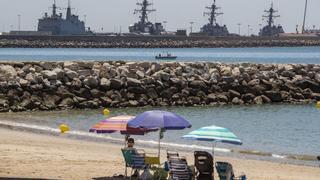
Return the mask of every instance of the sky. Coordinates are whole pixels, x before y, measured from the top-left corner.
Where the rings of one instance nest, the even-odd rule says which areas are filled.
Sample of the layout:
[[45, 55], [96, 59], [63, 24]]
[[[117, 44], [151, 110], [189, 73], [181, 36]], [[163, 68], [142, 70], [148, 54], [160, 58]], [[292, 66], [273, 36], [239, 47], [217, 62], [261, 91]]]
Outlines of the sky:
[[[262, 18], [265, 10], [270, 8], [272, 1], [276, 10], [279, 10], [280, 17], [275, 20], [275, 24], [281, 24], [286, 32], [295, 32], [297, 24], [301, 30], [303, 18], [305, 0], [217, 0], [217, 4], [225, 14], [217, 18], [218, 23], [222, 24], [226, 24], [231, 33], [238, 33], [238, 23], [241, 23], [240, 29], [240, 33], [244, 35], [248, 33], [257, 33], [260, 28], [261, 24], [265, 25], [266, 23]], [[137, 0], [72, 0], [73, 13], [77, 14], [81, 20], [85, 20], [86, 26], [97, 32], [102, 30], [107, 32], [116, 31], [128, 32], [128, 26], [138, 21], [138, 15], [134, 15], [133, 11], [136, 7]], [[210, 6], [214, 0], [148, 0], [154, 3], [153, 7], [158, 11], [149, 15], [149, 19], [153, 22], [155, 21], [159, 22], [168, 21], [165, 25], [166, 29], [170, 31], [175, 31], [178, 29], [186, 29], [190, 31], [190, 22], [194, 22], [193, 27], [194, 32], [199, 31], [201, 26], [208, 23], [208, 17], [202, 16], [206, 6]], [[44, 16], [45, 11], [51, 13], [50, 5], [51, 7], [54, 0], [0, 0], [1, 4], [0, 9], [0, 31], [18, 30], [18, 17], [20, 14], [20, 22], [21, 30], [36, 30], [38, 19]], [[306, 27], [312, 29], [314, 24], [318, 30], [320, 26], [319, 10], [320, 4], [320, 0], [308, 0], [308, 9]], [[68, 0], [56, 0], [59, 7], [66, 8]], [[66, 9], [58, 10], [65, 15]]]

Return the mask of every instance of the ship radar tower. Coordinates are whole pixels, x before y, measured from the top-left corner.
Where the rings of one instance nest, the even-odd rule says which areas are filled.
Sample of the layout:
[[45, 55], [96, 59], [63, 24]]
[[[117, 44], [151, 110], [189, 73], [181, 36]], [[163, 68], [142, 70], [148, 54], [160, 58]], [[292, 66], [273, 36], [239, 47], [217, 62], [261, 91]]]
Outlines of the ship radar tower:
[[224, 13], [218, 12], [216, 11], [219, 9], [221, 9], [221, 7], [217, 7], [216, 4], [216, 0], [214, 0], [214, 3], [210, 6], [208, 6], [205, 8], [209, 10], [209, 12], [204, 12], [204, 16], [207, 15], [209, 16], [209, 20], [208, 18], [210, 25], [214, 26], [213, 25], [217, 24], [216, 19], [216, 17], [223, 14]]
[[271, 8], [268, 10], [263, 11], [265, 12], [269, 15], [265, 15], [262, 17], [267, 18], [268, 27], [272, 27], [274, 24], [274, 18], [276, 18], [280, 17], [280, 15], [276, 15], [274, 14], [278, 12], [278, 11], [273, 9], [273, 3], [271, 4]]
[[136, 9], [134, 10], [134, 14], [140, 13], [141, 15], [139, 16], [141, 24], [146, 24], [148, 21], [148, 14], [157, 10], [153, 9], [148, 9], [148, 7], [153, 5], [153, 3], [149, 3], [147, 0], [143, 0], [143, 2], [141, 3], [137, 3], [135, 4], [141, 7], [141, 9]]
[[139, 8], [134, 10], [134, 14], [140, 14], [139, 18], [140, 18], [138, 23], [136, 23], [133, 25], [129, 26], [129, 31], [132, 33], [137, 33], [141, 34], [142, 33], [146, 33], [154, 35], [158, 35], [162, 33], [160, 32], [164, 32], [164, 29], [161, 23], [156, 23], [154, 24], [150, 22], [149, 23], [148, 14], [155, 11], [157, 10], [155, 9], [148, 8], [154, 4], [152, 2], [151, 4], [148, 0], [144, 0], [141, 2], [139, 2], [135, 4], [141, 8]]
[[204, 12], [203, 16], [209, 16], [208, 21], [209, 19], [209, 23], [205, 25], [201, 28], [201, 33], [204, 33], [210, 36], [228, 36], [229, 34], [227, 27], [225, 25], [221, 26], [217, 23], [217, 17], [223, 14], [222, 12], [218, 12], [219, 9], [222, 9], [216, 5], [216, 0], [214, 0], [213, 4], [210, 6], [204, 7], [209, 10], [208, 12]]
[[264, 18], [267, 18], [267, 25], [261, 29], [260, 33], [258, 34], [261, 36], [276, 36], [280, 34], [280, 33], [284, 33], [282, 26], [275, 26], [274, 23], [274, 19], [280, 17], [280, 15], [276, 15], [276, 14], [278, 11], [273, 8], [273, 3], [271, 3], [271, 6], [269, 10], [265, 10], [264, 12], [268, 14], [266, 15], [261, 16]]

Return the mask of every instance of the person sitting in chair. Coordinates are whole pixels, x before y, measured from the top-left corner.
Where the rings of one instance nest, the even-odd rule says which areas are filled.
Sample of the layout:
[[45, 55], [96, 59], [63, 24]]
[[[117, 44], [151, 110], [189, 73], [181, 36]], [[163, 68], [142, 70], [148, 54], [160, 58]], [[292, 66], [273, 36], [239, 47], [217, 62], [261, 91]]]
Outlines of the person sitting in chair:
[[[128, 138], [127, 143], [127, 147], [124, 149], [132, 151], [132, 154], [138, 154], [138, 152], [136, 148], [134, 148], [134, 139], [132, 138]], [[136, 177], [139, 176], [139, 173], [137, 169], [134, 171], [134, 175], [133, 173], [132, 177]]]
[[129, 150], [135, 150], [133, 151], [137, 152], [136, 148], [134, 148], [134, 139], [132, 138], [128, 138], [127, 142], [127, 146], [126, 149]]

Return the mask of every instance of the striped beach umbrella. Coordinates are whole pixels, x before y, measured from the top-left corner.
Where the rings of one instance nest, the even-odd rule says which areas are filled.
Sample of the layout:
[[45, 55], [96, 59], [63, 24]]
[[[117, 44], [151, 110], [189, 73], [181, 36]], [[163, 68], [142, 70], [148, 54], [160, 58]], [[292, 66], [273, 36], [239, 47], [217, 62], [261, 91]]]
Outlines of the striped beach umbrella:
[[91, 132], [95, 132], [100, 134], [103, 133], [111, 133], [120, 132], [121, 134], [136, 135], [143, 135], [147, 132], [149, 132], [147, 130], [140, 128], [136, 128], [128, 127], [128, 122], [134, 118], [136, 117], [134, 116], [129, 116], [126, 115], [122, 116], [118, 116], [109, 118], [98, 123], [93, 126], [89, 131]]
[[241, 145], [243, 143], [242, 142], [236, 135], [226, 128], [215, 126], [206, 126], [208, 127], [203, 127], [197, 130], [195, 130], [183, 136], [183, 138], [188, 139], [196, 140], [201, 141], [206, 141], [219, 142], [233, 144], [237, 145]]
[[212, 142], [212, 155], [214, 158], [214, 147], [217, 142], [219, 142], [237, 145], [241, 145], [243, 143], [242, 142], [236, 135], [226, 128], [216, 126], [212, 125], [212, 126], [203, 127], [197, 130], [195, 130], [183, 136], [184, 139], [188, 139], [201, 141], [205, 141]]
[[[134, 118], [136, 117], [134, 116], [129, 116], [125, 115], [123, 116], [118, 116], [109, 118], [94, 125], [89, 131], [90, 132], [94, 132], [100, 134], [107, 133], [111, 133], [120, 132], [121, 134], [130, 135], [143, 135], [148, 132], [153, 131], [155, 130], [151, 129], [148, 129], [128, 127], [128, 122]], [[126, 136], [124, 140], [124, 144], [126, 147], [127, 136]], [[127, 167], [125, 164], [125, 175], [127, 175]]]

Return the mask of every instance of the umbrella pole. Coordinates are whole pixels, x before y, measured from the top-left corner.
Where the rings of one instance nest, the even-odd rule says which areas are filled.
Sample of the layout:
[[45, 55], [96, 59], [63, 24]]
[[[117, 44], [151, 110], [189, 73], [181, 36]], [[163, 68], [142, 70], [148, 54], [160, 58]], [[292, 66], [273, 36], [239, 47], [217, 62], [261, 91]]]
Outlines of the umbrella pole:
[[158, 146], [158, 156], [160, 160], [160, 145], [161, 133], [161, 129], [159, 129], [159, 133]]
[[[125, 164], [125, 177], [127, 177], [127, 167], [126, 160], [124, 164]], [[127, 135], [126, 137], [125, 135], [124, 142], [124, 148], [126, 148]]]
[[[215, 141], [213, 141], [212, 146], [212, 153], [213, 163], [213, 167], [215, 167], [215, 164], [214, 153]], [[214, 176], [214, 172], [213, 170], [213, 174]]]

